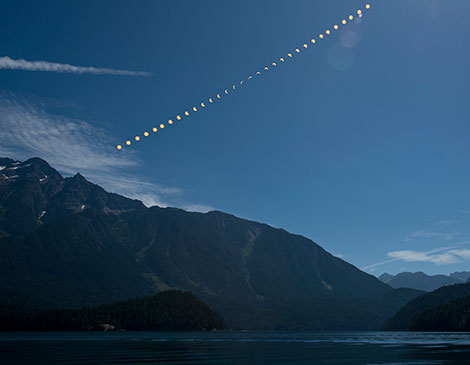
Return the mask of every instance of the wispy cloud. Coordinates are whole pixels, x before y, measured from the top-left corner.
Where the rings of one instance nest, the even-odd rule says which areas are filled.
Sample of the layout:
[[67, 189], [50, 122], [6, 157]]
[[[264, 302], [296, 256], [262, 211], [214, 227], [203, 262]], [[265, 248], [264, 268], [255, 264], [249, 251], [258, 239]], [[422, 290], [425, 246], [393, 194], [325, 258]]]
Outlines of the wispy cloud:
[[409, 250], [389, 252], [387, 255], [389, 257], [407, 262], [431, 262], [438, 265], [447, 264], [451, 264], [455, 263], [460, 262], [460, 259], [450, 251], [441, 252], [447, 248], [441, 248], [436, 250], [426, 252]]
[[144, 72], [123, 70], [106, 68], [76, 66], [68, 64], [57, 63], [44, 61], [30, 61], [22, 59], [11, 59], [9, 56], [0, 57], [0, 69], [33, 71], [52, 72], [65, 73], [84, 74], [107, 75], [134, 76], [150, 76], [152, 73]]
[[113, 154], [111, 141], [111, 137], [102, 129], [93, 126], [85, 121], [49, 113], [41, 106], [36, 103], [22, 101], [18, 102], [11, 98], [0, 96], [0, 154], [5, 155], [14, 152], [22, 157], [36, 155], [45, 158], [61, 171], [67, 174], [72, 174], [78, 171], [107, 171], [135, 166], [137, 162], [133, 159]]
[[178, 188], [161, 186], [147, 181], [145, 179], [133, 176], [119, 174], [120, 178], [112, 171], [108, 173], [91, 171], [83, 173], [86, 178], [103, 187], [108, 191], [117, 193], [130, 198], [140, 200], [148, 207], [157, 205], [161, 207], [172, 206], [171, 201], [182, 195], [182, 190]]
[[461, 249], [457, 250], [451, 250], [449, 253], [464, 260], [470, 260], [470, 249]]
[[[376, 266], [377, 267], [380, 266], [397, 261], [400, 259], [398, 258], [393, 258], [395, 259], [391, 259], [378, 262], [361, 268], [361, 270], [364, 270], [375, 271]], [[373, 269], [375, 269], [374, 270], [370, 270]]]
[[182, 209], [192, 212], [206, 213], [207, 212], [215, 210], [216, 209], [211, 206], [202, 204], [186, 204], [181, 206]]
[[115, 142], [111, 136], [104, 130], [83, 120], [50, 113], [40, 103], [28, 101], [18, 101], [13, 97], [0, 94], [0, 156], [7, 156], [18, 159], [25, 159], [36, 156], [43, 158], [63, 174], [72, 175], [79, 172], [89, 180], [104, 187], [108, 191], [117, 193], [132, 198], [141, 200], [147, 206], [157, 205], [164, 207], [171, 205], [191, 210], [204, 211], [213, 210], [211, 206], [199, 205], [191, 205], [187, 202], [183, 201], [181, 188], [162, 186], [149, 181], [144, 177], [134, 174], [130, 174], [129, 170], [138, 166], [140, 162], [134, 152], [128, 151], [124, 154], [116, 152], [113, 146]]
[[[470, 260], [470, 249], [456, 249], [457, 246], [451, 247], [442, 247], [427, 251], [406, 250], [387, 252], [388, 259], [362, 268], [362, 270], [369, 270], [373, 268], [397, 261], [412, 262], [430, 262], [438, 265], [459, 263], [461, 262]], [[466, 242], [463, 242], [457, 245], [465, 244]]]
[[428, 231], [421, 230], [410, 233], [405, 238], [405, 242], [411, 241], [417, 239], [439, 239], [447, 241], [449, 241], [453, 239], [460, 234], [458, 233], [460, 232], [453, 232], [447, 233]]
[[436, 225], [441, 226], [447, 226], [459, 223], [459, 221], [457, 220], [441, 220], [436, 223]]

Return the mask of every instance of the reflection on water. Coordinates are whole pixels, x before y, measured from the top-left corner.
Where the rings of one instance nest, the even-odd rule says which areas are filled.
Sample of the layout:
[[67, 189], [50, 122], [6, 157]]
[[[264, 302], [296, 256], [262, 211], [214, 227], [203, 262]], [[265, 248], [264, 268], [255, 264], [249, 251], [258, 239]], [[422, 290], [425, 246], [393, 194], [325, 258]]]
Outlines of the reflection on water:
[[85, 362], [98, 364], [143, 364], [147, 363], [188, 364], [234, 364], [238, 363], [317, 364], [385, 364], [389, 365], [447, 364], [470, 364], [470, 333], [451, 334], [433, 333], [390, 333], [384, 332], [338, 333], [280, 332], [173, 333], [142, 332], [89, 333], [65, 332], [67, 333], [0, 333], [0, 364], [37, 364], [56, 363], [81, 364]]

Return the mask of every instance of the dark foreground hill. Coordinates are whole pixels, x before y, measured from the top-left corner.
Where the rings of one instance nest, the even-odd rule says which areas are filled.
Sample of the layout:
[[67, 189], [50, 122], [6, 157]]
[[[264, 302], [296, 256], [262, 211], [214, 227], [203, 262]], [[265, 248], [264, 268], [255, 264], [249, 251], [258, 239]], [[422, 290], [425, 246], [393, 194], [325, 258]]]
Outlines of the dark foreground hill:
[[129, 298], [153, 294], [166, 289], [180, 289], [194, 293], [218, 311], [232, 328], [247, 329], [371, 330], [380, 328], [382, 322], [420, 292], [413, 290], [396, 290], [329, 253], [309, 239], [282, 230], [215, 211], [204, 214], [187, 212], [179, 209], [154, 207], [146, 208], [141, 202], [110, 193], [79, 175], [64, 178], [43, 160], [36, 158], [23, 162], [0, 158], [0, 297], [33, 307], [51, 308], [92, 306]]
[[454, 300], [456, 300], [470, 295], [470, 284], [456, 284], [458, 285], [445, 286], [430, 293], [424, 294], [412, 300], [403, 307], [392, 317], [385, 322], [382, 329], [389, 331], [406, 331], [410, 330], [413, 320], [418, 316], [424, 312], [449, 303]]
[[413, 318], [410, 327], [410, 331], [430, 331], [449, 332], [470, 331], [470, 296], [468, 296], [463, 298], [452, 301], [448, 303], [423, 312]]
[[192, 331], [221, 330], [225, 328], [224, 320], [211, 308], [191, 294], [179, 291], [167, 291], [155, 295], [101, 306], [79, 309], [66, 309], [44, 310], [21, 309], [15, 305], [0, 304], [0, 331], [56, 331], [99, 330], [118, 329], [123, 330]]
[[470, 332], [470, 296], [459, 299], [455, 300], [448, 303], [423, 312], [415, 317], [411, 320], [410, 331], [426, 331], [449, 332]]

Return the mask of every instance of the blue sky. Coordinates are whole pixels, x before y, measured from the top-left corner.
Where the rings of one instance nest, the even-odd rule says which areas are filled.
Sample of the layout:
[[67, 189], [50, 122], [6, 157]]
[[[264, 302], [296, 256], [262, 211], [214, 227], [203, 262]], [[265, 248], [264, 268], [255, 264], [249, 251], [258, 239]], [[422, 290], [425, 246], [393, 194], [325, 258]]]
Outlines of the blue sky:
[[[306, 1], [83, 1], [77, 2], [2, 1], [0, 9], [0, 154], [19, 159], [40, 155], [65, 174], [79, 172], [110, 190], [143, 200], [148, 204], [171, 205], [199, 211], [216, 209], [279, 227], [311, 238], [331, 252], [372, 273], [424, 270], [429, 273], [448, 273], [459, 270], [470, 270], [470, 172], [468, 87], [470, 79], [470, 2], [466, 0], [395, 0], [371, 1], [372, 8], [359, 23], [350, 24], [276, 69], [220, 102], [119, 153], [113, 146], [203, 101], [299, 47], [367, 2], [352, 0]], [[11, 69], [25, 60], [21, 67], [47, 69], [52, 72]], [[30, 61], [50, 62], [39, 67]], [[94, 68], [78, 70], [65, 65]]]

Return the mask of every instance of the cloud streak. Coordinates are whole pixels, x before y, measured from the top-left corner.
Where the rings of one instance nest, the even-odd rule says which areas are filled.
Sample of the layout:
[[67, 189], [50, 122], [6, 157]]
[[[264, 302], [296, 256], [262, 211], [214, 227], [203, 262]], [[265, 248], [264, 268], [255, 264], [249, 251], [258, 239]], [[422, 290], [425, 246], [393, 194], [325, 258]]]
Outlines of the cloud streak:
[[[456, 250], [442, 252], [442, 249], [438, 249], [438, 251], [432, 250], [434, 251], [423, 252], [419, 251], [407, 250], [390, 252], [387, 254], [389, 257], [407, 262], [430, 262], [438, 265], [447, 264], [451, 264], [456, 263], [461, 261], [459, 256], [455, 254]], [[441, 253], [434, 253], [439, 252]]]
[[391, 259], [378, 262], [361, 268], [361, 270], [369, 270], [377, 267], [386, 264], [400, 260], [397, 258], [393, 258], [395, 259]]
[[406, 236], [405, 241], [408, 242], [417, 239], [439, 239], [447, 241], [454, 239], [455, 237], [459, 235], [459, 232], [454, 232], [446, 233], [427, 231], [420, 230], [411, 233]]
[[[437, 265], [452, 264], [458, 263], [470, 260], [470, 249], [457, 249], [455, 247], [442, 247], [427, 251], [404, 250], [388, 252], [387, 255], [389, 259], [361, 268], [364, 270], [369, 270], [382, 265], [397, 261], [412, 262], [426, 262], [433, 263]], [[464, 242], [461, 244], [465, 244], [468, 242]]]
[[0, 153], [4, 156], [13, 152], [21, 157], [30, 156], [39, 156], [45, 158], [61, 171], [67, 174], [73, 174], [79, 171], [109, 172], [114, 170], [135, 166], [137, 162], [132, 159], [112, 154], [111, 139], [104, 129], [97, 128], [82, 120], [70, 118], [49, 113], [41, 106], [30, 102], [19, 102], [7, 97], [0, 99], [0, 126], [2, 131], [0, 135]]
[[49, 113], [41, 103], [24, 101], [18, 101], [13, 97], [0, 94], [0, 155], [24, 160], [33, 157], [40, 157], [46, 160], [55, 168], [65, 175], [72, 175], [79, 172], [92, 182], [100, 185], [108, 191], [120, 194], [131, 198], [140, 200], [147, 206], [157, 205], [161, 207], [174, 206], [189, 210], [206, 212], [214, 209], [210, 206], [191, 204], [182, 200], [183, 192], [178, 188], [158, 185], [134, 173], [132, 169], [137, 168], [141, 164], [134, 151], [128, 151], [124, 154], [116, 152], [113, 146], [115, 141], [105, 130], [80, 119]]
[[144, 72], [123, 70], [106, 68], [75, 66], [74, 65], [57, 63], [44, 61], [29, 61], [22, 59], [12, 59], [8, 56], [0, 57], [0, 69], [17, 70], [31, 71], [52, 72], [64, 73], [83, 74], [106, 75], [133, 76], [150, 76], [152, 73]]

